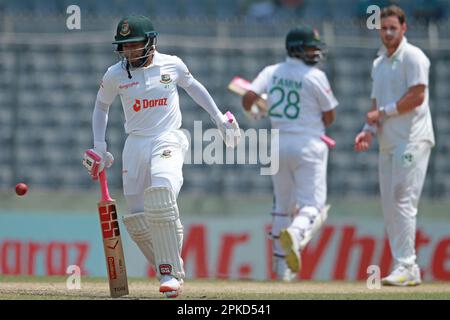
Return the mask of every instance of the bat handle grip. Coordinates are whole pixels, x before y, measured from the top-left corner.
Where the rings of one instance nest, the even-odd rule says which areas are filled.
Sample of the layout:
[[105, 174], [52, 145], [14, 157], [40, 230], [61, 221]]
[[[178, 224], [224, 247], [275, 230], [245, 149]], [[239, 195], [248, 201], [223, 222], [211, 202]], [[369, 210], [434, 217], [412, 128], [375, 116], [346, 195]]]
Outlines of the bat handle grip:
[[229, 111], [228, 110], [225, 114], [225, 115], [227, 118], [229, 123], [233, 123], [233, 116], [231, 112]]
[[330, 149], [334, 148], [336, 145], [336, 141], [329, 137], [325, 135], [322, 135], [321, 138], [323, 142], [325, 142]]
[[114, 200], [110, 197], [108, 187], [106, 173], [106, 169], [105, 169], [101, 171], [99, 175], [99, 179], [101, 192], [101, 200], [104, 201], [110, 201]]

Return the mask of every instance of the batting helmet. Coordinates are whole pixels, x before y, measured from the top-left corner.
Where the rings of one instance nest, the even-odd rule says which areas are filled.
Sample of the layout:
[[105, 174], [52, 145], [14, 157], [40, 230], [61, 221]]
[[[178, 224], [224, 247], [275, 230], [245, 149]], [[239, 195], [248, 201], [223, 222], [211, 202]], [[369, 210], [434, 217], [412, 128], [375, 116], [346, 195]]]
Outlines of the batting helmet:
[[[142, 67], [146, 62], [149, 56], [153, 55], [156, 48], [157, 34], [150, 19], [141, 15], [131, 15], [122, 19], [121, 19], [117, 26], [114, 44], [117, 44], [117, 51], [125, 67], [129, 74], [129, 78], [131, 78], [129, 71], [130, 67], [137, 68]], [[125, 56], [123, 49], [123, 44], [128, 43], [132, 43], [135, 42], [142, 42], [144, 47], [136, 50], [143, 50], [143, 54], [129, 61]]]
[[[317, 29], [314, 29], [308, 26], [300, 26], [290, 30], [286, 37], [286, 48], [288, 56], [298, 58], [303, 60], [306, 64], [311, 65], [315, 65], [322, 59], [323, 55], [322, 51], [324, 44], [320, 39], [320, 35]], [[314, 48], [313, 53], [306, 53], [304, 48]]]

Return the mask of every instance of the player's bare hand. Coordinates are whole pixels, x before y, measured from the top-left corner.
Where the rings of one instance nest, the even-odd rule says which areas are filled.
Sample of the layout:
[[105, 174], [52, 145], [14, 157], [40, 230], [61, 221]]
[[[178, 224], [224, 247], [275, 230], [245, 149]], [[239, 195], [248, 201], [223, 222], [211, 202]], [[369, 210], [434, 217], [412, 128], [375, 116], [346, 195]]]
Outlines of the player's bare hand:
[[372, 125], [378, 125], [384, 116], [384, 113], [378, 110], [371, 110], [373, 111], [369, 111], [366, 116], [366, 120], [367, 124]]
[[357, 152], [361, 152], [366, 151], [369, 149], [372, 142], [372, 133], [367, 131], [362, 131], [356, 136], [354, 144], [354, 150]]

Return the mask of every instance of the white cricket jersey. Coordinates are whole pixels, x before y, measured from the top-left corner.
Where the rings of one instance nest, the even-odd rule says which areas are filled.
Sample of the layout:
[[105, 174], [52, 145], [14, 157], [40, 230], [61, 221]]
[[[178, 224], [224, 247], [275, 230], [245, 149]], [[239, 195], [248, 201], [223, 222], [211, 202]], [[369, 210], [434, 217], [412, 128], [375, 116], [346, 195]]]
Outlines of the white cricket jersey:
[[389, 150], [403, 143], [412, 142], [427, 141], [434, 145], [434, 136], [431, 116], [429, 106], [429, 89], [428, 91], [430, 61], [421, 49], [408, 43], [406, 37], [404, 37], [398, 49], [391, 57], [387, 57], [387, 52], [384, 46], [379, 51], [380, 56], [374, 60], [372, 71], [373, 86], [372, 91], [371, 98], [376, 100], [378, 108], [400, 100], [406, 93], [410, 87], [421, 84], [426, 86], [425, 93], [425, 98], [422, 105], [407, 113], [390, 117], [384, 120], [381, 125], [378, 136], [380, 148], [382, 150]]
[[318, 136], [324, 134], [325, 128], [322, 118], [322, 113], [333, 109], [339, 104], [334, 96], [325, 73], [316, 67], [307, 65], [301, 60], [295, 58], [287, 57], [285, 62], [269, 66], [263, 69], [252, 83], [252, 91], [258, 94], [268, 93], [268, 116], [270, 117], [272, 128], [278, 129], [282, 132], [300, 133], [305, 135]]
[[105, 104], [110, 105], [118, 94], [120, 95], [125, 117], [125, 133], [143, 136], [155, 136], [167, 131], [179, 129], [181, 126], [182, 118], [179, 105], [179, 98], [177, 86], [186, 87], [191, 84], [193, 78], [183, 61], [178, 57], [155, 52], [151, 65], [131, 71], [132, 78], [128, 79], [128, 75], [121, 62], [110, 67], [105, 74], [96, 99]]

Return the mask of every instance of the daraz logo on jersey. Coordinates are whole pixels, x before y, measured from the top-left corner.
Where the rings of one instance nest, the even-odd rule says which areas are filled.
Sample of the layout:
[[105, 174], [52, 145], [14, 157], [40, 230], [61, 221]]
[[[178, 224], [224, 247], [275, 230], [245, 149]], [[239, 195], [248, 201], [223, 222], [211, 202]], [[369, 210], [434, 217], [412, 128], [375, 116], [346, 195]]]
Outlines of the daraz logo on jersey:
[[135, 112], [139, 112], [141, 109], [145, 109], [160, 106], [167, 106], [167, 98], [162, 98], [160, 99], [154, 99], [150, 100], [146, 99], [138, 100], [140, 99], [135, 99], [135, 104], [133, 105], [133, 109]]

